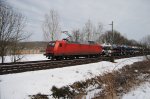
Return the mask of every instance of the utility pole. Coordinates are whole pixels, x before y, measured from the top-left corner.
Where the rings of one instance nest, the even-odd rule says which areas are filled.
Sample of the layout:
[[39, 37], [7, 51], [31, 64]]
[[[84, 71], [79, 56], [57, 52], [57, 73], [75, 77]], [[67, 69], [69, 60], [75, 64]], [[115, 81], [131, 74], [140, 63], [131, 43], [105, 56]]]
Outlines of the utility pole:
[[111, 24], [108, 25], [112, 25], [112, 45], [114, 42], [113, 41], [114, 37], [113, 28], [113, 20]]
[[[108, 25], [112, 25], [112, 37], [111, 44], [112, 42], [111, 48], [112, 46], [111, 50], [113, 50], [113, 48], [114, 40], [113, 42], [114, 38], [113, 27], [113, 20], [111, 24]], [[114, 56], [112, 52], [111, 53], [110, 61], [113, 62], [114, 62]]]
[[0, 15], [0, 43], [1, 41], [2, 37], [1, 39], [2, 35], [2, 29], [1, 31], [2, 23], [2, 17]]

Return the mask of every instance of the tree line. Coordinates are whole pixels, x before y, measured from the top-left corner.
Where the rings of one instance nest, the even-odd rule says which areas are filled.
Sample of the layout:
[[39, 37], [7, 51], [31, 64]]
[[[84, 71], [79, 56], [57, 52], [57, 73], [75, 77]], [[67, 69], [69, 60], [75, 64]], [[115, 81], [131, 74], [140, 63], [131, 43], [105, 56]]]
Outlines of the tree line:
[[[23, 49], [25, 48], [22, 46], [20, 46], [20, 42], [30, 37], [32, 35], [27, 35], [27, 31], [25, 31], [26, 21], [26, 20], [25, 16], [17, 11], [14, 10], [9, 4], [2, 0], [0, 0], [0, 51], [1, 63], [4, 63], [5, 57], [7, 54], [12, 55], [12, 61], [15, 62], [21, 59], [20, 54], [19, 56], [16, 52]], [[139, 42], [138, 42], [134, 40], [130, 40], [124, 36], [118, 31], [115, 30], [112, 34], [112, 31], [104, 31], [103, 25], [100, 21], [96, 24], [94, 24], [91, 20], [87, 20], [83, 26], [84, 27], [74, 28], [71, 32], [73, 33], [66, 33], [68, 34], [68, 38], [66, 38], [76, 42], [94, 41], [99, 43], [116, 44], [121, 45], [123, 44], [128, 45], [143, 46], [147, 48], [150, 48], [150, 35], [145, 37]], [[57, 11], [51, 8], [49, 12], [45, 14], [45, 17], [43, 23], [41, 27], [43, 31], [44, 41], [54, 41], [60, 39], [60, 35], [63, 33], [61, 29], [60, 21], [60, 17]]]
[[[72, 40], [76, 42], [93, 41], [100, 43], [114, 44], [121, 45], [139, 46], [143, 46], [147, 48], [150, 48], [150, 35], [149, 35], [145, 37], [141, 39], [143, 40], [138, 41], [134, 40], [130, 40], [126, 37], [122, 35], [119, 31], [115, 30], [113, 32], [109, 30], [110, 31], [104, 31], [103, 24], [100, 22], [96, 23], [98, 24], [92, 24], [94, 23], [90, 20], [86, 20], [88, 21], [84, 24], [84, 26], [79, 28], [73, 29], [71, 33], [70, 33], [68, 37]], [[59, 15], [57, 11], [53, 9], [52, 9], [46, 14], [45, 15], [45, 21], [42, 23], [44, 24], [43, 26], [44, 40], [48, 41], [53, 40], [57, 40], [60, 36], [61, 31]]]

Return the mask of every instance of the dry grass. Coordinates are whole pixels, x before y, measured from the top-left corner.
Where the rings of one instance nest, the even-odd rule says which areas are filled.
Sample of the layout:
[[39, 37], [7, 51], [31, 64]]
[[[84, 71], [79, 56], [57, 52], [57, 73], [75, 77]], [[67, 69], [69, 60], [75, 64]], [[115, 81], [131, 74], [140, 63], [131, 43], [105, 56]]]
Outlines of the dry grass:
[[146, 80], [150, 78], [150, 61], [143, 61], [141, 62], [137, 62], [131, 65], [128, 65], [119, 70], [115, 71], [112, 71], [110, 74], [109, 72], [105, 72], [105, 74], [98, 76], [95, 77], [91, 79], [85, 80], [87, 81], [77, 82], [72, 85], [70, 85], [73, 89], [78, 91], [80, 93], [86, 93], [85, 90], [88, 86], [97, 84], [100, 86], [98, 87], [104, 90], [98, 94], [100, 95], [97, 97], [96, 95], [95, 99], [101, 98], [102, 99], [116, 99], [126, 93], [130, 91], [132, 87], [138, 86], [142, 83], [146, 81]]
[[112, 73], [106, 73], [102, 76], [97, 77], [97, 81], [103, 83], [101, 84], [105, 84], [107, 85], [103, 88], [104, 90], [100, 93], [100, 97], [104, 99], [108, 99], [107, 97], [111, 98], [112, 99], [116, 99], [116, 95], [117, 96], [121, 97], [124, 93], [129, 92], [133, 87], [138, 86], [142, 83], [146, 81], [146, 80], [150, 78], [150, 61], [144, 61], [142, 62], [137, 62], [129, 66], [129, 65], [124, 67], [121, 69], [117, 71], [113, 71]]

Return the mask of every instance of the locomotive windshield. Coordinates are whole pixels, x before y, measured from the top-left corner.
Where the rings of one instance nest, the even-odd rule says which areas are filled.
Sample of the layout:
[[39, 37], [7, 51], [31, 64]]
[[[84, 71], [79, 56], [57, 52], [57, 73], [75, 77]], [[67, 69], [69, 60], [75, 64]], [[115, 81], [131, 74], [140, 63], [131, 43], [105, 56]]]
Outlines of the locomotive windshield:
[[55, 46], [55, 42], [50, 42], [49, 41], [48, 46], [53, 47]]

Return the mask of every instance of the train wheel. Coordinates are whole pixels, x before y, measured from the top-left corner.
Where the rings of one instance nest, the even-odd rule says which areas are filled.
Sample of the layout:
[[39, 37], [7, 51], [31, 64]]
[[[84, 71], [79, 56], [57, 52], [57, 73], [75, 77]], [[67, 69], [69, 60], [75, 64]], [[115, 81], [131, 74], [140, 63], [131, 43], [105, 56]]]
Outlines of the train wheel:
[[55, 57], [56, 60], [62, 60], [62, 57], [60, 56]]

